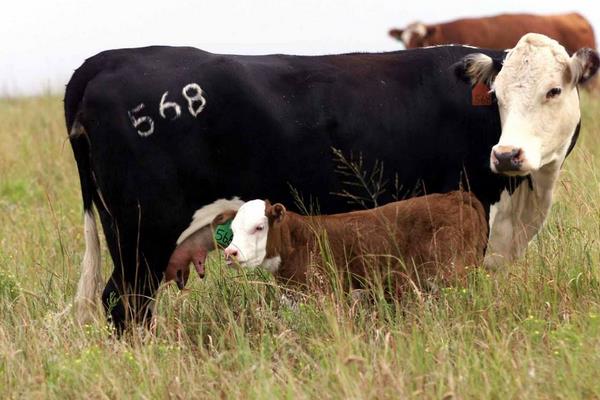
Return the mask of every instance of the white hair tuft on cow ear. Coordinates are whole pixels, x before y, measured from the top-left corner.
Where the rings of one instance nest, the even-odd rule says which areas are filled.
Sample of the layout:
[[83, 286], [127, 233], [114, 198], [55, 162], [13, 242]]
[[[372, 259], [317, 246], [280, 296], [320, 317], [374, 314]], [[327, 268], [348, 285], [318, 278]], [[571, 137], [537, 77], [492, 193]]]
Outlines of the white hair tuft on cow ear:
[[465, 81], [469, 81], [473, 86], [479, 83], [484, 83], [490, 87], [494, 79], [500, 70], [501, 64], [492, 58], [482, 53], [475, 53], [465, 56], [455, 69], [456, 74]]
[[594, 76], [597, 72], [600, 65], [600, 58], [598, 53], [596, 50], [589, 48], [584, 48], [579, 50], [571, 57], [570, 66], [571, 77], [574, 84], [583, 84]]

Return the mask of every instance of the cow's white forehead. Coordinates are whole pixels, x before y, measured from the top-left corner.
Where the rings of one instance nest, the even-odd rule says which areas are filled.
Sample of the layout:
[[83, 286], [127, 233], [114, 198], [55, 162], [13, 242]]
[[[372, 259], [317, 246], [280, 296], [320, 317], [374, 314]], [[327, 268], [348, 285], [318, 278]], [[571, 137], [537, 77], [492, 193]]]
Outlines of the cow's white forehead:
[[533, 33], [528, 33], [521, 38], [513, 49], [508, 52], [510, 53], [517, 53], [523, 51], [523, 50], [528, 51], [533, 47], [542, 48], [547, 48], [551, 50], [556, 56], [560, 56], [567, 60], [569, 56], [563, 46], [559, 44], [556, 40], [552, 39], [547, 36], [541, 34]]
[[256, 199], [245, 203], [241, 206], [232, 222], [232, 228], [234, 232], [239, 229], [241, 231], [248, 229], [254, 225], [263, 221], [266, 217], [265, 212], [266, 208], [266, 204], [264, 200]]
[[558, 42], [543, 35], [531, 33], [522, 37], [514, 48], [509, 51], [504, 61], [502, 69], [496, 80], [496, 84], [500, 84], [505, 76], [513, 82], [534, 82], [553, 78], [552, 73], [563, 73], [569, 64], [569, 57], [565, 49]]
[[402, 33], [401, 38], [405, 45], [408, 45], [413, 35], [420, 37], [425, 37], [427, 33], [427, 27], [422, 23], [418, 22], [414, 22], [407, 26]]

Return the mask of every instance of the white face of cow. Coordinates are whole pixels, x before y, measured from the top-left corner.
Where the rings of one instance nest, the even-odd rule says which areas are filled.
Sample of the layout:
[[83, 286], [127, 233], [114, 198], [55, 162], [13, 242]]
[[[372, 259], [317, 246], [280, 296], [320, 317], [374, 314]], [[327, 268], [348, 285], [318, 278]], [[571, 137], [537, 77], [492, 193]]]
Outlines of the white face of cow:
[[580, 118], [579, 98], [577, 90], [577, 85], [591, 78], [598, 70], [598, 54], [590, 49], [579, 50], [573, 57], [569, 57], [565, 49], [554, 40], [539, 34], [526, 34], [508, 53], [499, 72], [495, 71], [493, 59], [480, 53], [469, 57], [466, 72], [473, 82], [483, 81], [490, 84], [496, 95], [502, 128], [500, 140], [492, 149], [490, 156], [490, 166], [493, 172], [510, 175], [526, 175], [554, 162], [562, 162], [565, 156]]
[[415, 22], [407, 26], [403, 31], [401, 35], [401, 39], [406, 47], [421, 47], [422, 43], [423, 38], [427, 35], [427, 28], [424, 24], [419, 22]]
[[241, 266], [250, 268], [260, 266], [264, 261], [266, 254], [268, 231], [268, 219], [266, 215], [266, 202], [262, 200], [253, 200], [242, 204], [231, 224], [231, 228], [233, 232], [233, 239], [229, 246], [225, 249], [225, 255], [229, 264], [235, 261]]

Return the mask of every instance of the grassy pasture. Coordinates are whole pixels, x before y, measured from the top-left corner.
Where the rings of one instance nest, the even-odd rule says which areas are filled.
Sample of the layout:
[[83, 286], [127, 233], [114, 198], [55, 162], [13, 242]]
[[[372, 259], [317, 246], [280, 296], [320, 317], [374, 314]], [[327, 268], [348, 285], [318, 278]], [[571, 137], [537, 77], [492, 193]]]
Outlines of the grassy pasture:
[[[188, 292], [180, 294], [174, 287], [165, 288], [159, 295], [155, 334], [139, 331], [117, 340], [103, 323], [79, 327], [65, 310], [74, 296], [84, 246], [79, 181], [64, 127], [61, 98], [45, 97], [0, 100], [0, 398], [408, 398], [600, 398], [600, 100], [583, 98], [583, 129], [579, 144], [565, 164], [552, 213], [542, 233], [534, 240], [524, 259], [504, 271], [472, 271], [468, 287], [446, 288], [438, 298], [414, 295], [400, 306], [382, 301], [358, 303], [336, 291], [316, 293], [295, 309], [279, 303], [280, 291], [269, 276], [258, 273], [242, 274], [224, 269], [216, 259], [203, 282], [193, 277]], [[107, 278], [111, 264], [104, 245], [104, 273]]]

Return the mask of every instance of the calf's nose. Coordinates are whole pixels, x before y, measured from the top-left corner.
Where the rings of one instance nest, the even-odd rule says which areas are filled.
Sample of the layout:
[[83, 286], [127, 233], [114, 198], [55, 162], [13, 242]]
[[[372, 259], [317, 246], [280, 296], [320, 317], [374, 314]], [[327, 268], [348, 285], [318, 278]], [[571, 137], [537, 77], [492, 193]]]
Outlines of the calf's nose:
[[233, 259], [231, 258], [236, 258], [238, 254], [238, 250], [230, 246], [228, 246], [224, 251], [225, 258], [228, 260]]
[[498, 146], [492, 150], [492, 161], [497, 172], [519, 171], [521, 167], [523, 162], [523, 149], [510, 146]]

